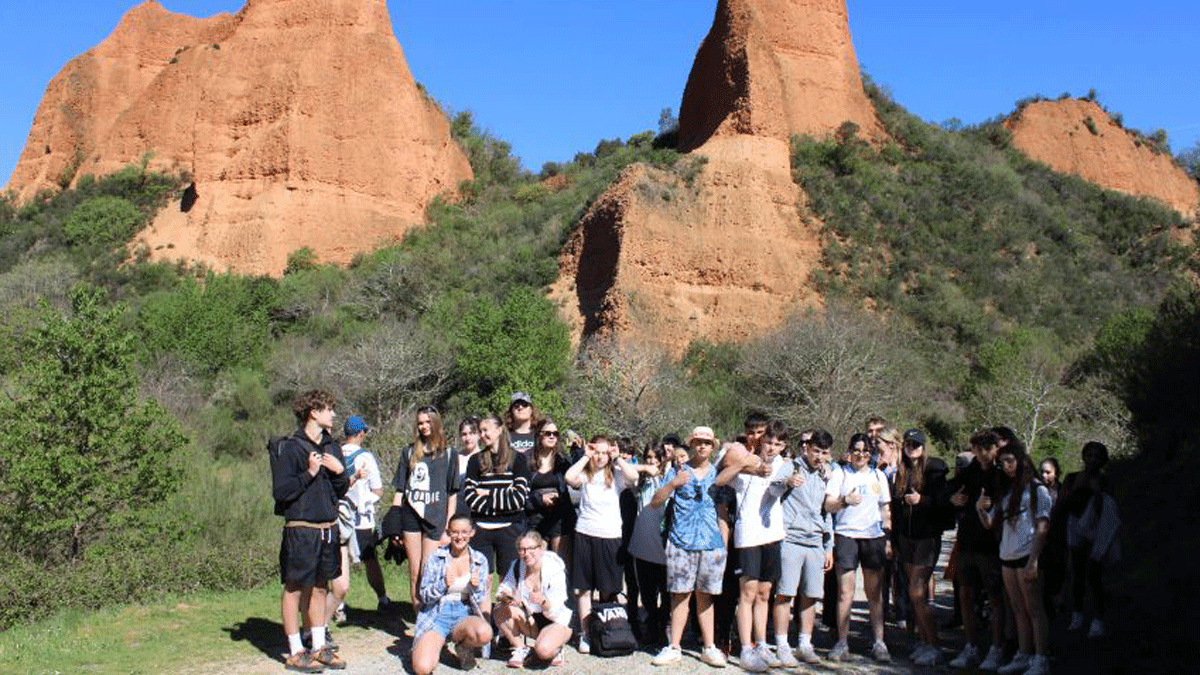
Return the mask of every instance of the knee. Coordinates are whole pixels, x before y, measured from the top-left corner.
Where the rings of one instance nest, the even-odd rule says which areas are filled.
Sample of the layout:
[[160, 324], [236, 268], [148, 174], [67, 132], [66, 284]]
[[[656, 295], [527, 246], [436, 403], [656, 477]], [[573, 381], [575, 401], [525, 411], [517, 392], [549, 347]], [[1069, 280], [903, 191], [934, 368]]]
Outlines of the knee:
[[493, 634], [492, 628], [485, 623], [480, 623], [472, 628], [469, 633], [468, 638], [475, 644], [481, 646], [487, 644], [492, 640]]
[[534, 653], [539, 660], [546, 661], [552, 660], [557, 654], [558, 648], [543, 640], [538, 640], [534, 647]]
[[431, 675], [436, 665], [436, 659], [429, 658], [422, 654], [413, 653], [412, 666], [414, 675]]

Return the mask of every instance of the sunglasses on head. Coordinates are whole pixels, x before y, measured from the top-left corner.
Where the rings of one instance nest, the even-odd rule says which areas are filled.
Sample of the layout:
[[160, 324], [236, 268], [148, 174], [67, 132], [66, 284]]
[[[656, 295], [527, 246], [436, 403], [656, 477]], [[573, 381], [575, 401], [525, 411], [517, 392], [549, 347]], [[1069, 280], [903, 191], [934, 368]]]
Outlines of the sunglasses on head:
[[432, 414], [440, 414], [437, 408], [430, 405], [425, 405], [417, 408], [417, 413]]

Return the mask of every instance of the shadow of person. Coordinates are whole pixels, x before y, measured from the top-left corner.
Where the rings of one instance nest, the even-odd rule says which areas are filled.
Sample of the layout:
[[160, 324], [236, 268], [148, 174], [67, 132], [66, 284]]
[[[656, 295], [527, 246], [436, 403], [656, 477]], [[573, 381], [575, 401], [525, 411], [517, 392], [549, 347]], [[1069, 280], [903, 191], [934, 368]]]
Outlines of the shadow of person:
[[382, 613], [375, 610], [358, 608], [347, 606], [345, 609], [346, 619], [339, 625], [373, 629], [384, 632], [395, 638], [404, 638], [404, 625], [395, 612], [386, 612]]
[[250, 617], [232, 626], [222, 628], [229, 636], [232, 641], [239, 642], [248, 642], [269, 658], [282, 662], [288, 647], [282, 624], [278, 621], [257, 617]]

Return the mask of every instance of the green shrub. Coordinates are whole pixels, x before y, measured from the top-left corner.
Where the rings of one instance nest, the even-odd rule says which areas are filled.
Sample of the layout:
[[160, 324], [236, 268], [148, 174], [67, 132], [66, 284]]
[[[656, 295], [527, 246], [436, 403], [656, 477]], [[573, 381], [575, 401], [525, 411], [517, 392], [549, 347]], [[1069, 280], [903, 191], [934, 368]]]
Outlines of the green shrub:
[[73, 210], [63, 226], [69, 242], [78, 246], [88, 246], [109, 245], [126, 242], [136, 231], [143, 215], [134, 204], [124, 198], [109, 196], [98, 196], [81, 204]]

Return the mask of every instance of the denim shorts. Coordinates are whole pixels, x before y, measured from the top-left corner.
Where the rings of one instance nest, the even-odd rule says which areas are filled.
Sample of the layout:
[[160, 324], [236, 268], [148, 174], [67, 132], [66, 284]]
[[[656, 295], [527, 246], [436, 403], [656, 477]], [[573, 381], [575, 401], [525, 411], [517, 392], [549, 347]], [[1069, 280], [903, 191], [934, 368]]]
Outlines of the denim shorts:
[[444, 638], [448, 638], [461, 620], [473, 615], [470, 606], [459, 599], [443, 601], [439, 603], [433, 623], [429, 630], [437, 632]]

